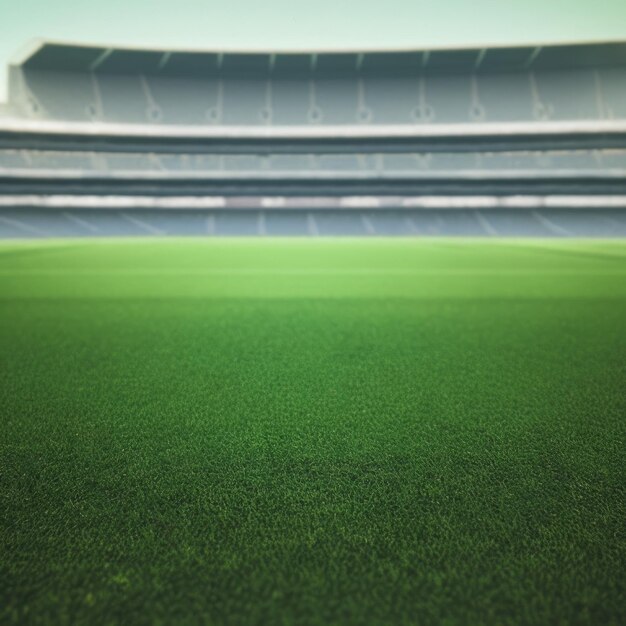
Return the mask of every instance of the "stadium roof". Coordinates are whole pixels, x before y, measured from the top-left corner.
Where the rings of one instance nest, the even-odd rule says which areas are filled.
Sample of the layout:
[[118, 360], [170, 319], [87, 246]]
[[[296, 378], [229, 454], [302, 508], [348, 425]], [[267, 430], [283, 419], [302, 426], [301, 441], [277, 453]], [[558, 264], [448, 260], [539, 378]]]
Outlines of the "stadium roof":
[[394, 48], [365, 50], [270, 51], [266, 50], [173, 50], [133, 47], [98, 46], [42, 41], [33, 42], [12, 60], [11, 64], [34, 70], [91, 72], [119, 74], [135, 73], [168, 76], [195, 76], [220, 73], [235, 74], [301, 75], [306, 73], [325, 74], [384, 73], [402, 74], [427, 73], [509, 71], [534, 69], [543, 70], [626, 65], [626, 41], [616, 42], [556, 44], [530, 44], [523, 46], [454, 47], [421, 49]]

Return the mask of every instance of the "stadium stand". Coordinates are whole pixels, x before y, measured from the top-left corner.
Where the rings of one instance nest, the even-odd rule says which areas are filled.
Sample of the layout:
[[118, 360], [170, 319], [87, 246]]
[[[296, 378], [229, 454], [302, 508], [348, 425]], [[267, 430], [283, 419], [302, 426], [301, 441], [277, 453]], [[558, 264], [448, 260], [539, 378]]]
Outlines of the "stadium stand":
[[0, 111], [0, 237], [144, 235], [322, 235], [599, 236], [626, 236], [626, 43], [445, 50], [298, 53], [202, 52], [125, 49], [38, 42], [9, 67], [9, 100]]

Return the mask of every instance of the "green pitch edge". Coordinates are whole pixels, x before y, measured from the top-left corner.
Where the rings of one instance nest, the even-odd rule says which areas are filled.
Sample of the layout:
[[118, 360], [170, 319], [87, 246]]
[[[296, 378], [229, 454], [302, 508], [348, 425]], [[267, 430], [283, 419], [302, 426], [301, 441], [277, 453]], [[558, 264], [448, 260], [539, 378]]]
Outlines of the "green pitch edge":
[[0, 298], [28, 297], [195, 298], [293, 298], [327, 297], [422, 298], [455, 297], [463, 298], [516, 297], [622, 297], [626, 295], [626, 243], [622, 240], [561, 240], [391, 239], [329, 239], [317, 240], [305, 238], [227, 239], [167, 239], [50, 240], [5, 243], [0, 245]]

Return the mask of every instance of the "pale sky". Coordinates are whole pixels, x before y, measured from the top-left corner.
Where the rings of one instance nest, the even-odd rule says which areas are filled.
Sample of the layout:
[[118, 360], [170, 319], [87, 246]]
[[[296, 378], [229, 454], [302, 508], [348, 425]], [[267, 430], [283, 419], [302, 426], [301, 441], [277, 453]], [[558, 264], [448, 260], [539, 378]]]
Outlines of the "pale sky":
[[626, 0], [384, 0], [21, 0], [0, 0], [0, 100], [4, 99], [7, 61], [27, 43], [36, 38], [119, 45], [137, 45], [167, 48], [243, 48], [292, 49], [405, 47], [426, 48], [431, 46], [541, 43], [571, 41], [626, 39]]

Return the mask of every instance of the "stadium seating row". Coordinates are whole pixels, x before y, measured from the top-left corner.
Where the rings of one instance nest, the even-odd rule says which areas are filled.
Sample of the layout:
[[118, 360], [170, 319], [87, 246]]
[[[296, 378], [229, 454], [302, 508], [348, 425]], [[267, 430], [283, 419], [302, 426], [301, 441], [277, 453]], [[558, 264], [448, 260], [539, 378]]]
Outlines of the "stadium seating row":
[[48, 234], [276, 234], [535, 235], [539, 236], [622, 235], [626, 200], [626, 44], [620, 43], [451, 50], [292, 54], [276, 53], [190, 53], [39, 44], [11, 65], [9, 100], [0, 117], [0, 236]]
[[592, 214], [578, 210], [448, 210], [354, 210], [349, 211], [277, 210], [236, 211], [176, 210], [70, 210], [56, 211], [33, 209], [0, 209], [0, 238], [80, 237], [127, 236], [140, 237], [153, 236], [329, 236], [534, 237], [626, 237], [626, 213], [622, 210], [597, 210]]

